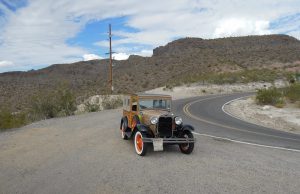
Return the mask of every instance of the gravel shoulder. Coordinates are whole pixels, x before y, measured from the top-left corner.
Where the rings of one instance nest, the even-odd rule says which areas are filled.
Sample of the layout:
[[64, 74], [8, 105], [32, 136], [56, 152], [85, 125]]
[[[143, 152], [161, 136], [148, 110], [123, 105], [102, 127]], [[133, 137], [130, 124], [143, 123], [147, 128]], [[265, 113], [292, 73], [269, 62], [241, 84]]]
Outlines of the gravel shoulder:
[[293, 133], [300, 134], [300, 109], [291, 107], [277, 108], [273, 106], [260, 106], [255, 103], [255, 96], [251, 97], [245, 98], [235, 100], [224, 106], [225, 111], [236, 117], [241, 119], [247, 122], [249, 122], [266, 127], [284, 131]]
[[190, 155], [182, 155], [177, 146], [169, 146], [162, 152], [149, 151], [147, 157], [140, 157], [135, 154], [133, 144], [130, 140], [126, 141], [121, 139], [119, 129], [119, 120], [121, 116], [121, 110], [108, 110], [99, 112], [42, 121], [29, 125], [17, 130], [0, 133], [0, 193], [88, 193], [299, 193], [300, 184], [299, 180], [300, 174], [300, 153], [246, 145], [196, 135], [197, 140], [194, 152]]

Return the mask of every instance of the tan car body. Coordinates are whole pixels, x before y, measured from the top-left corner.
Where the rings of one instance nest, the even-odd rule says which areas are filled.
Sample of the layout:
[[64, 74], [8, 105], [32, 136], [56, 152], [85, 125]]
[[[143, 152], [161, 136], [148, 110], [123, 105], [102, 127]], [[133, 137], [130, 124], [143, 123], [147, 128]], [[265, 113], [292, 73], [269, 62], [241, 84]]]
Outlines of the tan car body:
[[[132, 95], [127, 95], [124, 97], [123, 108], [123, 117], [126, 117], [128, 120], [128, 127], [134, 130], [135, 126], [137, 123], [133, 122], [133, 120], [134, 116], [138, 116], [139, 120], [144, 124], [149, 126], [154, 134], [155, 134], [155, 130], [154, 126], [150, 124], [151, 117], [157, 116], [158, 117], [165, 114], [171, 114], [168, 110], [162, 109], [144, 110], [140, 110], [140, 108], [138, 104], [139, 100], [148, 99], [156, 99], [161, 100], [159, 99], [166, 100], [172, 100], [171, 96], [167, 95], [161, 95], [141, 94], [130, 94]], [[133, 109], [134, 105], [136, 105], [136, 109]]]
[[193, 151], [195, 140], [192, 133], [193, 127], [189, 125], [183, 125], [181, 117], [178, 117], [171, 113], [171, 103], [172, 101], [171, 96], [167, 95], [143, 94], [133, 94], [129, 95], [125, 95], [123, 101], [123, 116], [121, 120], [120, 127], [122, 138], [125, 140], [130, 138], [134, 139], [136, 153], [141, 156], [145, 155], [149, 143], [152, 143], [154, 151], [162, 151], [164, 144], [174, 144], [178, 145], [182, 153], [189, 154]]

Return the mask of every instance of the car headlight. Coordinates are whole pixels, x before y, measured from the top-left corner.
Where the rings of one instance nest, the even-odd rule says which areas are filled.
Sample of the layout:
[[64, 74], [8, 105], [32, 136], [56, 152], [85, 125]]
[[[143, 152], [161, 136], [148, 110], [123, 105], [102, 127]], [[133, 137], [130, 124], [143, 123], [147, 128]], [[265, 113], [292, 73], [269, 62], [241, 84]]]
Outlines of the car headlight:
[[177, 125], [181, 125], [182, 123], [182, 118], [180, 117], [175, 117], [175, 122]]
[[158, 117], [153, 117], [150, 119], [150, 123], [153, 124], [153, 125], [158, 123]]

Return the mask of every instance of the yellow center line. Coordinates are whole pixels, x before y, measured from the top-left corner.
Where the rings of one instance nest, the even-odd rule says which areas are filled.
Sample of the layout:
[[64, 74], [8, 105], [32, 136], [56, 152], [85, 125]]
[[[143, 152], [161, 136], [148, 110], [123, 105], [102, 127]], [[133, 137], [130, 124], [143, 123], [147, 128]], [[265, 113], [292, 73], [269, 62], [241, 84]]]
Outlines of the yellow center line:
[[219, 97], [223, 97], [225, 95], [219, 95], [217, 96], [211, 97], [203, 99], [199, 99], [188, 103], [183, 107], [183, 111], [187, 116], [199, 121], [210, 124], [212, 125], [221, 127], [231, 129], [245, 132], [249, 133], [262, 135], [272, 137], [283, 139], [291, 140], [296, 141], [300, 141], [300, 140], [296, 139], [283, 137], [274, 135], [267, 134], [259, 132], [250, 131], [245, 129], [241, 129], [234, 127], [230, 127], [232, 126], [225, 125], [211, 121], [198, 117], [192, 114], [189, 110], [190, 106], [196, 103], [206, 101], [204, 100], [209, 100], [214, 99]]

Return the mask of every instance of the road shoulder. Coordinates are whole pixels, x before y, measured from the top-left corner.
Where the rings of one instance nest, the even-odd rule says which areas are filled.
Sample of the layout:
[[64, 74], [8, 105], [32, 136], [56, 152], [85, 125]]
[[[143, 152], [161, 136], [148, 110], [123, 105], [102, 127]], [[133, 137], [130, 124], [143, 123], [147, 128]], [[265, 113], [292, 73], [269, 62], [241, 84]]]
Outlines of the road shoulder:
[[258, 125], [283, 131], [298, 134], [300, 134], [300, 109], [288, 107], [286, 108], [277, 108], [273, 106], [260, 106], [255, 103], [254, 96], [250, 96], [252, 97], [239, 98], [231, 101], [227, 103], [223, 106], [223, 111], [228, 114], [234, 117], [242, 120], [248, 122]]

